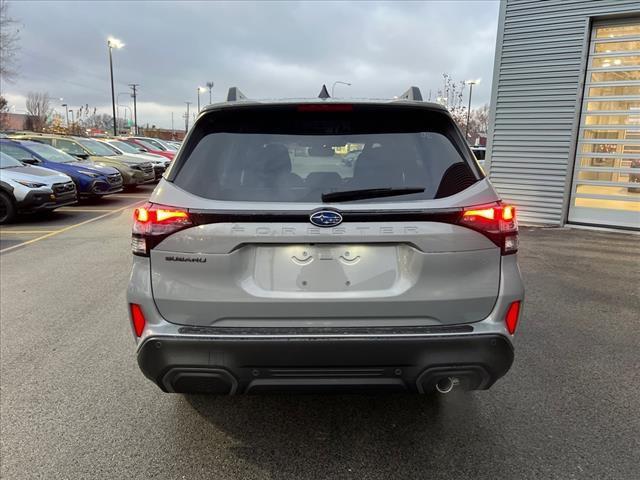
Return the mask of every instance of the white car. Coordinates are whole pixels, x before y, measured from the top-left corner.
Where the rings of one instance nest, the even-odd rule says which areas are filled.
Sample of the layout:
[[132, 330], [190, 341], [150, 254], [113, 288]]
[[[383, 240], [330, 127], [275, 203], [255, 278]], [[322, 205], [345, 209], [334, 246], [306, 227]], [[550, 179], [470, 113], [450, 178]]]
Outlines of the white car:
[[124, 155], [137, 158], [151, 163], [154, 169], [155, 179], [159, 180], [170, 163], [165, 157], [147, 152], [143, 152], [130, 144], [118, 139], [96, 139], [106, 145], [118, 155]]
[[0, 224], [12, 221], [18, 213], [27, 213], [41, 211], [50, 211], [59, 207], [77, 203], [77, 194], [75, 184], [69, 176], [53, 170], [37, 166], [27, 165], [0, 151]]

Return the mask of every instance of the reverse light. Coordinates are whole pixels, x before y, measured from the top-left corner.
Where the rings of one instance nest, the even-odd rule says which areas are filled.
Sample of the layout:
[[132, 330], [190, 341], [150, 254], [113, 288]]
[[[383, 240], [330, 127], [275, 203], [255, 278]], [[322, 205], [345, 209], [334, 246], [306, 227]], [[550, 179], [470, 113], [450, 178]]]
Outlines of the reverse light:
[[130, 308], [131, 318], [134, 330], [137, 337], [140, 337], [145, 328], [146, 322], [141, 306], [137, 304], [131, 303]]
[[495, 205], [469, 208], [464, 210], [458, 223], [482, 233], [500, 247], [503, 255], [516, 253], [518, 249], [518, 230], [515, 207], [508, 205], [499, 204]]
[[520, 310], [520, 301], [514, 301], [509, 307], [506, 314], [505, 319], [505, 324], [509, 334], [513, 335], [516, 330], [518, 322]]
[[192, 222], [187, 211], [185, 210], [168, 206], [146, 203], [141, 207], [137, 208], [134, 213], [134, 222], [132, 230], [132, 250], [135, 255], [148, 256], [150, 250], [168, 236], [176, 232], [193, 226]]

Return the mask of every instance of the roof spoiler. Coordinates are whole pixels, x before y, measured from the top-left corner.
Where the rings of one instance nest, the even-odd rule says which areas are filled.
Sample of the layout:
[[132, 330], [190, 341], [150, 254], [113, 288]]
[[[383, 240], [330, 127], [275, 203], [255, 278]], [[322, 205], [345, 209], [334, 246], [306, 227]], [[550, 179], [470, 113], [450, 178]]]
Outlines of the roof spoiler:
[[411, 86], [410, 88], [397, 98], [404, 100], [417, 101], [423, 101], [423, 98], [421, 92], [419, 88], [415, 86]]
[[247, 97], [237, 88], [239, 87], [230, 87], [228, 91], [227, 100], [227, 101], [231, 102], [232, 101], [236, 101], [247, 100]]

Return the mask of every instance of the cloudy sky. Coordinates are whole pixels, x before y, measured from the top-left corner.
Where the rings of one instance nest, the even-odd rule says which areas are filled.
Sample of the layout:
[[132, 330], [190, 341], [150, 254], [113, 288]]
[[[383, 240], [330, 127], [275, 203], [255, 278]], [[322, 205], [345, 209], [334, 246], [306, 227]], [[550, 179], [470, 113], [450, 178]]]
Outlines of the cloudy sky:
[[[474, 106], [489, 102], [499, 2], [472, 1], [386, 2], [183, 2], [171, 1], [111, 2], [94, 0], [82, 2], [43, 1], [10, 1], [10, 15], [21, 22], [21, 44], [19, 76], [15, 82], [2, 84], [2, 92], [15, 112], [23, 112], [26, 93], [30, 91], [47, 92], [56, 99], [56, 109], [61, 112], [59, 96], [72, 107], [88, 104], [104, 113], [111, 113], [107, 39], [111, 35], [127, 44], [122, 50], [114, 51], [115, 82], [120, 104], [130, 105], [127, 83], [139, 83], [138, 123], [170, 128], [173, 111], [176, 129], [184, 125], [185, 101], [197, 102], [197, 86], [214, 81], [213, 102], [223, 100], [229, 86], [238, 86], [250, 98], [315, 97], [324, 82], [330, 87], [335, 80], [350, 82], [353, 86], [336, 85], [336, 96], [388, 98], [401, 93], [410, 85], [420, 86], [424, 96], [434, 98], [442, 84], [442, 73], [447, 72], [458, 80], [481, 78], [483, 82], [474, 89]], [[208, 92], [201, 95], [202, 103], [208, 103]]]

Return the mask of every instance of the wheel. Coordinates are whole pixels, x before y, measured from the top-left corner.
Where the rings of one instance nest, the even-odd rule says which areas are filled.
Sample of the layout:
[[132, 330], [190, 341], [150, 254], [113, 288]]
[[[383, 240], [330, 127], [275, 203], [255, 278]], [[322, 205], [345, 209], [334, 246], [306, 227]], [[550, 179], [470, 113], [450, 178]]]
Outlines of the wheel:
[[6, 193], [0, 190], [0, 224], [11, 222], [15, 218], [16, 212], [16, 207], [11, 197]]

